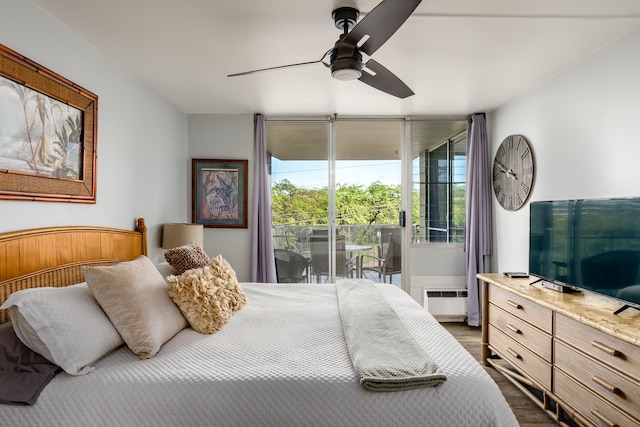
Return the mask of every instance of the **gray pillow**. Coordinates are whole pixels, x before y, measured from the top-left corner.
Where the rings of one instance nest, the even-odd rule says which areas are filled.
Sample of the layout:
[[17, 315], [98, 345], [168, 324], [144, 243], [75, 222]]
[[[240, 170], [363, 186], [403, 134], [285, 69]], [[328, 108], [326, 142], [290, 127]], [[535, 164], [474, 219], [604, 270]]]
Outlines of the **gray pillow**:
[[50, 362], [44, 357], [30, 349], [20, 341], [15, 333], [11, 321], [0, 325], [0, 403], [11, 404], [33, 405], [44, 388], [62, 368]]

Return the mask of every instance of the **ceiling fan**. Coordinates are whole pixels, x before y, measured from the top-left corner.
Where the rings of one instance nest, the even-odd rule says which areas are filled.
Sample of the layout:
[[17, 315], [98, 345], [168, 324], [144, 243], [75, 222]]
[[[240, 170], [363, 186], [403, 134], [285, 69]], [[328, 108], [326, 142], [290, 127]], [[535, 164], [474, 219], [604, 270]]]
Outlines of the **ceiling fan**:
[[[421, 0], [383, 0], [358, 23], [359, 11], [351, 7], [341, 7], [334, 10], [332, 16], [336, 27], [343, 32], [333, 48], [329, 49], [319, 60], [278, 66], [231, 74], [226, 77], [235, 77], [270, 70], [320, 63], [331, 69], [332, 76], [339, 80], [352, 80], [357, 79], [366, 84], [391, 95], [401, 98], [407, 98], [415, 93], [394, 74], [372, 58], [363, 63], [363, 53], [370, 57], [380, 47], [400, 28], [421, 2]], [[324, 62], [328, 56], [330, 62]]]

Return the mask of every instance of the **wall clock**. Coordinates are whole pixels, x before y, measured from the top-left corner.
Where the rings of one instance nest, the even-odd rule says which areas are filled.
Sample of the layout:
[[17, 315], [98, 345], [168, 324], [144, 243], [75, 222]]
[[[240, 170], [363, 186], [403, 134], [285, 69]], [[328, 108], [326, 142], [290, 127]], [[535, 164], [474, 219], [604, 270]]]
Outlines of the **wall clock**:
[[493, 165], [493, 187], [496, 198], [500, 205], [505, 209], [511, 211], [515, 211], [522, 207], [528, 198], [531, 192], [534, 180], [534, 163], [533, 154], [529, 144], [523, 136], [519, 135], [511, 135], [503, 140], [496, 153]]

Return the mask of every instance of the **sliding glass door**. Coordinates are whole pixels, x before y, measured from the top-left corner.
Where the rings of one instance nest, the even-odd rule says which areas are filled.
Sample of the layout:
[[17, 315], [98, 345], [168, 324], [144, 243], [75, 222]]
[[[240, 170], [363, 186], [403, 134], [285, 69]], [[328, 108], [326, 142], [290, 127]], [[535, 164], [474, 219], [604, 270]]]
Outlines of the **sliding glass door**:
[[[374, 120], [333, 118], [316, 120], [267, 120], [267, 147], [271, 160], [273, 212], [273, 232], [279, 281], [293, 281], [330, 282], [341, 277], [367, 277], [372, 279], [402, 285], [402, 247], [403, 231], [398, 226], [398, 214], [402, 209], [402, 149], [406, 121], [397, 119]], [[295, 257], [302, 265], [293, 263]]]
[[301, 121], [268, 121], [266, 127], [266, 139], [272, 185], [272, 228], [278, 282], [314, 282], [331, 276], [329, 261], [330, 245], [329, 233], [330, 229], [329, 202], [329, 152], [331, 137], [331, 125], [328, 121], [320, 119]]
[[335, 188], [336, 212], [335, 223], [337, 235], [344, 238], [347, 258], [352, 265], [356, 276], [402, 286], [402, 247], [403, 231], [398, 224], [399, 213], [402, 209], [402, 156], [405, 121], [397, 119], [346, 119], [335, 122]]

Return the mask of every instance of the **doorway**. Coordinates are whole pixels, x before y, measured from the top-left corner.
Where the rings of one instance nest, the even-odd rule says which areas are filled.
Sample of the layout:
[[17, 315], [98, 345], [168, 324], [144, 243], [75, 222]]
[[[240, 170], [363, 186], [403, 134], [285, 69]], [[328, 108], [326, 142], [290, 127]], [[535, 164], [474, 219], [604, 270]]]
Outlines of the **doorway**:
[[[398, 214], [402, 209], [402, 153], [405, 136], [405, 119], [349, 119], [323, 118], [315, 120], [267, 120], [266, 139], [272, 182], [272, 213], [274, 248], [285, 257], [284, 250], [299, 254], [308, 260], [304, 269], [298, 268], [297, 281], [330, 282], [342, 277], [365, 277], [402, 286], [402, 251], [396, 250], [395, 258], [384, 261], [389, 254], [389, 232], [398, 237], [401, 249], [405, 231], [398, 227]], [[281, 264], [280, 271], [285, 271], [288, 266]]]

